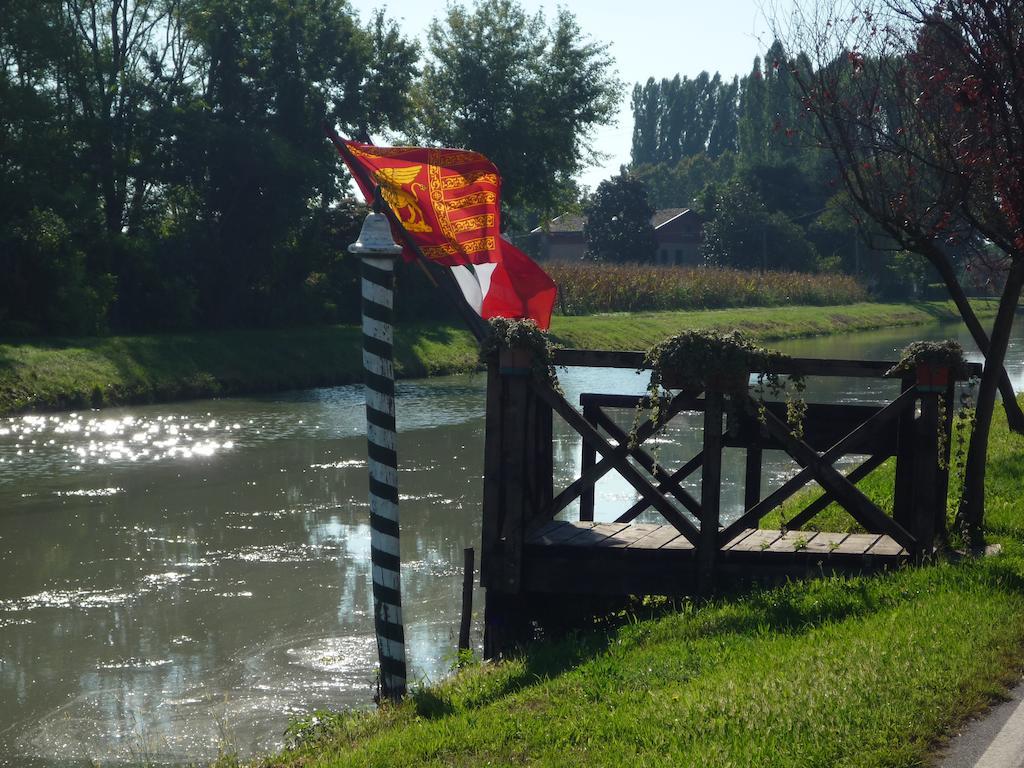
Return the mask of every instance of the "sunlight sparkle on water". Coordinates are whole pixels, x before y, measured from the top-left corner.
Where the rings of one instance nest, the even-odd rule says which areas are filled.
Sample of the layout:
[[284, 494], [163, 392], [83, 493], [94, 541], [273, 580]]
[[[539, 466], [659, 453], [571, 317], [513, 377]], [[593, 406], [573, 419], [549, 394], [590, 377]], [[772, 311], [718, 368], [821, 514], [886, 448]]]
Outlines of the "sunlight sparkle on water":
[[214, 418], [199, 419], [171, 414], [146, 417], [132, 415], [110, 416], [71, 413], [45, 416], [31, 415], [0, 420], [0, 464], [8, 465], [13, 470], [61, 462], [76, 471], [84, 466], [146, 462], [150, 463], [171, 459], [209, 458], [221, 452], [234, 449], [238, 423], [221, 424]]

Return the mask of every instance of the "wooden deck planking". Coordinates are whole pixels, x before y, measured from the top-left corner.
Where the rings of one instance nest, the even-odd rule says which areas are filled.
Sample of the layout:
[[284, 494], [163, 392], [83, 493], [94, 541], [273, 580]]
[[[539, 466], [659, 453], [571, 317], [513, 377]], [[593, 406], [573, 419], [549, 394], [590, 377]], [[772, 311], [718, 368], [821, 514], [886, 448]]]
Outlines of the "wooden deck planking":
[[551, 545], [564, 543], [568, 540], [593, 527], [596, 523], [588, 522], [582, 522], [576, 523], [556, 520], [549, 523], [534, 533], [529, 540], [529, 543], [533, 543]]
[[591, 528], [583, 530], [576, 536], [569, 539], [566, 543], [567, 546], [576, 547], [590, 547], [595, 546], [610, 536], [612, 536], [629, 527], [629, 524], [619, 523], [598, 523]]
[[809, 539], [802, 551], [815, 554], [829, 554], [835, 550], [849, 534], [836, 532], [819, 532]]
[[762, 552], [768, 549], [782, 536], [782, 532], [778, 530], [755, 530], [749, 535], [731, 546], [729, 551], [736, 552]]
[[868, 555], [895, 556], [907, 556], [908, 552], [899, 543], [887, 536], [882, 536], [867, 552]]
[[674, 543], [677, 539], [681, 539], [689, 545], [689, 542], [673, 526], [659, 525], [656, 531], [648, 534], [630, 545], [628, 549], [636, 549], [655, 550]]
[[755, 532], [756, 529], [745, 529], [740, 531], [728, 542], [720, 549], [723, 551], [728, 551], [738, 544], [744, 539]]
[[627, 525], [625, 529], [605, 539], [597, 544], [598, 547], [605, 547], [624, 548], [662, 527], [654, 524], [644, 523], [634, 523]]
[[[743, 557], [761, 556], [766, 564], [807, 562], [803, 559], [793, 560], [797, 555], [820, 556], [837, 555], [903, 561], [909, 553], [897, 542], [888, 536], [876, 534], [850, 534], [835, 532], [782, 531], [771, 529], [747, 529], [740, 532], [720, 549], [723, 554], [734, 553]], [[672, 526], [647, 523], [600, 523], [572, 521], [551, 521], [534, 532], [527, 543], [532, 547], [541, 549], [570, 547], [581, 550], [609, 550], [630, 551], [632, 557], [642, 557], [641, 552], [693, 551], [694, 545]]]
[[694, 544], [683, 535], [680, 536], [667, 543], [660, 548], [663, 550], [694, 550], [695, 548]]
[[804, 550], [815, 533], [800, 531], [787, 531], [768, 547], [768, 552], [785, 552], [790, 553]]
[[881, 538], [879, 534], [850, 534], [833, 550], [833, 554], [846, 555], [863, 555]]

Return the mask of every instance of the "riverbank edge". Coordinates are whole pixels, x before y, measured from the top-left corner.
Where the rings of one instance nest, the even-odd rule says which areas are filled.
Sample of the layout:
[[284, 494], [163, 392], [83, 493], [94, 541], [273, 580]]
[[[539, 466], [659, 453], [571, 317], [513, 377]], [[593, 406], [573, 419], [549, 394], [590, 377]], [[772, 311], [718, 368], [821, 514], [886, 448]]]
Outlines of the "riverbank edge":
[[[30, 412], [90, 408], [264, 393], [361, 382], [361, 329], [355, 325], [269, 330], [243, 330], [181, 334], [0, 341], [0, 417]], [[932, 302], [778, 307], [691, 311], [599, 314], [587, 316], [555, 316], [551, 334], [561, 346], [600, 349], [643, 349], [685, 328], [739, 329], [763, 343], [783, 339], [939, 323], [959, 319], [952, 302]], [[419, 324], [396, 327], [395, 366], [398, 378], [413, 378], [469, 372], [478, 369], [477, 346], [469, 333], [457, 327]], [[975, 310], [983, 320], [995, 316], [995, 300], [974, 300]]]
[[[1024, 467], [1024, 439], [1010, 433], [999, 409], [990, 443], [987, 518], [989, 540], [1003, 548], [995, 557], [961, 558], [869, 576], [821, 578], [720, 598], [707, 604], [685, 603], [676, 611], [650, 617], [626, 615], [615, 626], [530, 645], [523, 656], [497, 663], [472, 663], [444, 681], [416, 687], [401, 705], [371, 712], [318, 713], [294, 723], [287, 734], [293, 745], [274, 756], [241, 762], [227, 755], [217, 765], [287, 768], [472, 764], [601, 765], [756, 765], [760, 766], [835, 765], [929, 765], [958, 727], [1005, 697], [1024, 667], [1024, 507], [1017, 482]], [[893, 481], [891, 467], [862, 489], [870, 496]]]

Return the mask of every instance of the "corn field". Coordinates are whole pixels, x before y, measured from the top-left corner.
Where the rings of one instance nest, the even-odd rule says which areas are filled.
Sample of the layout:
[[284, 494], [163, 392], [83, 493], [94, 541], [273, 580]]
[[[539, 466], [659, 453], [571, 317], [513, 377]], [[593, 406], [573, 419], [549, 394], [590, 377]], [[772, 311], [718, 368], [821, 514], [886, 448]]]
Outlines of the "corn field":
[[747, 272], [733, 269], [712, 267], [664, 267], [633, 264], [622, 265], [551, 262], [542, 265], [558, 286], [557, 312], [566, 315], [583, 315], [604, 312], [683, 310], [755, 306], [848, 304], [867, 300], [868, 296], [864, 287], [852, 277], [839, 274], [813, 274], [789, 272]]

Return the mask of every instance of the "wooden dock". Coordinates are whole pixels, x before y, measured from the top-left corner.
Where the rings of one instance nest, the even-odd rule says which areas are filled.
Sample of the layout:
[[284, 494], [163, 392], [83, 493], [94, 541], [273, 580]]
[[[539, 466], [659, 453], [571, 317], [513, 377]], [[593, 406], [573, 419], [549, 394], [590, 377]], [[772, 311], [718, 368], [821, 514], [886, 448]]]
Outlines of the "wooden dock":
[[[528, 534], [524, 546], [522, 589], [529, 593], [550, 594], [649, 595], [678, 595], [696, 592], [696, 547], [673, 526], [642, 523], [602, 523], [571, 521], [553, 521]], [[719, 578], [798, 576], [813, 574], [873, 570], [896, 567], [910, 560], [909, 551], [889, 536], [880, 534], [787, 531], [760, 529], [743, 529], [718, 552], [717, 573]]]
[[[646, 398], [618, 393], [584, 393], [577, 408], [533, 373], [529, 359], [505, 349], [490, 365], [488, 376], [481, 566], [481, 585], [486, 589], [485, 654], [494, 657], [528, 634], [534, 606], [581, 596], [678, 595], [711, 594], [723, 584], [824, 574], [870, 572], [928, 558], [945, 527], [949, 440], [939, 440], [939, 431], [952, 429], [953, 380], [941, 388], [917, 383], [912, 376], [894, 382], [895, 398], [882, 405], [808, 403], [801, 436], [795, 436], [785, 420], [785, 402], [758, 403], [749, 396], [713, 391], [676, 393], [656, 424], [649, 419], [637, 425], [633, 441], [611, 415], [616, 409], [634, 411]], [[643, 445], [683, 412], [702, 414], [702, 450], [677, 467], [663, 466]], [[812, 377], [880, 378], [893, 362], [793, 359], [778, 362], [774, 372]], [[582, 437], [580, 474], [561, 490], [554, 487], [553, 419], [557, 416]], [[722, 453], [727, 448], [745, 451], [744, 510], [735, 520], [720, 519]], [[616, 472], [637, 491], [638, 500], [608, 522], [594, 521], [594, 484], [608, 472]], [[560, 351], [558, 365], [643, 368], [642, 352]], [[855, 484], [890, 458], [896, 460], [891, 516], [863, 494]], [[799, 530], [833, 501], [845, 509], [867, 532], [851, 534]], [[801, 468], [778, 488], [762, 496], [762, 457], [769, 450], [785, 452]], [[784, 531], [759, 528], [762, 519], [813, 481], [823, 492], [786, 522]], [[701, 478], [699, 499], [685, 489], [682, 481], [698, 472]], [[846, 455], [859, 460], [845, 475], [833, 466]], [[635, 522], [650, 509], [662, 519], [658, 524]], [[566, 511], [578, 500], [578, 514]]]

